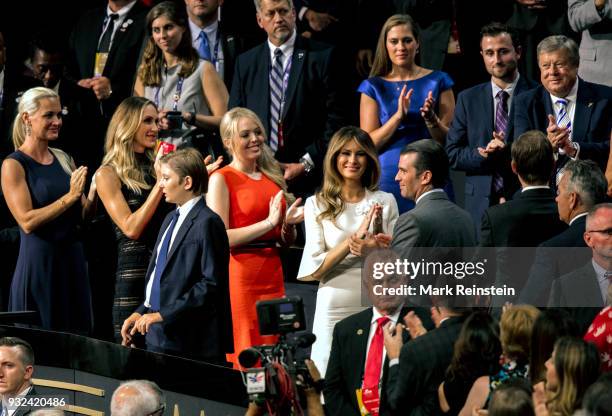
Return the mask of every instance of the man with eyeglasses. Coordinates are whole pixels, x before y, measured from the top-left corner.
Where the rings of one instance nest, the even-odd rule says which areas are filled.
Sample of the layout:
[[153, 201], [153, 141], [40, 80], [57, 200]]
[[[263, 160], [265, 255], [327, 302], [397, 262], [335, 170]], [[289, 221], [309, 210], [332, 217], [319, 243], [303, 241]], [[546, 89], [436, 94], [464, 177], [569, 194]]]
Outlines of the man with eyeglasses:
[[549, 307], [567, 307], [576, 320], [581, 325], [581, 329], [586, 330], [594, 317], [604, 305], [612, 305], [612, 203], [601, 203], [592, 208], [587, 216], [584, 237], [585, 242], [592, 251], [592, 261], [573, 272], [565, 275], [554, 282], [549, 302]]
[[121, 383], [119, 387], [114, 392], [111, 401], [111, 416], [156, 416], [163, 415], [166, 405], [165, 399], [162, 390], [158, 387], [156, 383], [146, 380], [132, 380]]

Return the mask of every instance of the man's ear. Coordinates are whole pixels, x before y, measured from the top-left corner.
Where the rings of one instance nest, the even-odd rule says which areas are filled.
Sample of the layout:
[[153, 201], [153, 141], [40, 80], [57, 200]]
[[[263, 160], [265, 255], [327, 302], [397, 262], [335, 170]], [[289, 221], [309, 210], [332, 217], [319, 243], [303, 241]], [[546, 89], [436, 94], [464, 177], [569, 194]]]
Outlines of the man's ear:
[[591, 236], [589, 232], [585, 231], [583, 235], [583, 238], [588, 247], [593, 248], [592, 244], [591, 243]]
[[25, 380], [29, 380], [32, 378], [33, 372], [33, 366], [31, 365], [29, 365], [25, 367], [25, 371], [24, 378]]
[[424, 185], [430, 185], [432, 182], [432, 172], [429, 170], [425, 170], [422, 174], [421, 184]]
[[578, 206], [580, 198], [579, 194], [575, 193], [576, 192], [573, 192], [569, 193], [569, 206], [571, 210], [572, 210]]
[[256, 18], [258, 26], [262, 29], [264, 29], [264, 27], [262, 21], [262, 17], [259, 12], [256, 13]]
[[183, 188], [187, 191], [191, 191], [193, 186], [193, 181], [191, 177], [192, 176], [186, 176], [183, 180]]
[[511, 162], [511, 169], [514, 174], [518, 176], [516, 163], [513, 159]]

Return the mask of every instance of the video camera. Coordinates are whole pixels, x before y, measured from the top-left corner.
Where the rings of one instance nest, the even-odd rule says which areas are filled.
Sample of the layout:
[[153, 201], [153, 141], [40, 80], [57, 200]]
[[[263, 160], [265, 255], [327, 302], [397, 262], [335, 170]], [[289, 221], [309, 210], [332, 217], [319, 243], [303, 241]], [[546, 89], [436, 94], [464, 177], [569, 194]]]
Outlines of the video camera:
[[303, 362], [296, 362], [295, 353], [298, 348], [307, 348], [317, 339], [312, 333], [306, 333], [291, 337], [286, 335], [306, 329], [302, 299], [298, 296], [256, 302], [256, 306], [259, 326], [261, 335], [279, 335], [279, 341], [274, 345], [264, 345], [256, 346], [243, 350], [239, 355], [239, 361], [242, 367], [247, 368], [245, 383], [250, 399], [259, 405], [267, 404], [271, 408], [275, 408], [281, 414], [287, 414], [301, 410], [298, 398], [299, 394], [297, 387], [310, 387], [314, 385], [308, 369]]

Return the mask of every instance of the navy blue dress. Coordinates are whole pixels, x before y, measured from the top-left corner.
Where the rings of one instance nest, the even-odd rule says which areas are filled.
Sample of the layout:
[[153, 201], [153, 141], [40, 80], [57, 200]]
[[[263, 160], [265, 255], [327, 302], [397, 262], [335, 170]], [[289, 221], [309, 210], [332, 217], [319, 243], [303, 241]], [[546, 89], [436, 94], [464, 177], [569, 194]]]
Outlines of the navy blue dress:
[[[72, 207], [55, 219], [39, 227], [28, 235], [20, 227], [20, 250], [10, 292], [9, 311], [38, 311], [43, 328], [86, 334], [90, 332], [92, 323], [91, 296], [83, 247], [78, 238], [78, 226], [81, 214], [81, 203], [75, 203]], [[34, 209], [41, 208], [52, 203], [68, 192], [70, 187], [70, 176], [65, 172], [55, 156], [51, 165], [41, 164], [19, 150], [7, 156], [22, 164]]]
[[[395, 180], [398, 169], [399, 158], [401, 149], [408, 143], [422, 139], [430, 138], [431, 136], [419, 111], [430, 90], [435, 100], [437, 113], [441, 93], [452, 88], [454, 83], [447, 73], [439, 71], [434, 71], [423, 77], [409, 81], [387, 81], [380, 77], [374, 77], [364, 80], [358, 88], [358, 92], [363, 93], [377, 102], [379, 109], [379, 119], [381, 127], [396, 113], [399, 96], [403, 86], [407, 85], [407, 90], [414, 89], [407, 115], [384, 147], [379, 150], [379, 159], [381, 168], [380, 189], [393, 194], [396, 199], [400, 214], [414, 208], [414, 202], [401, 197], [399, 187]], [[453, 200], [452, 189], [448, 186], [444, 188]]]

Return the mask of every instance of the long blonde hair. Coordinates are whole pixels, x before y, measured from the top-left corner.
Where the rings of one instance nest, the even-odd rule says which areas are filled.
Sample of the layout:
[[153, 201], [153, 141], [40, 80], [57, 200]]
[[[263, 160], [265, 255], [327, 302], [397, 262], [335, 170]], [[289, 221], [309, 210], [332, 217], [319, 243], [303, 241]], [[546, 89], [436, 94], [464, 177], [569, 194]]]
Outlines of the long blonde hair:
[[143, 190], [151, 189], [151, 185], [146, 182], [147, 174], [155, 176], [153, 168], [154, 153], [152, 149], [146, 149], [145, 153], [151, 161], [149, 171], [144, 171], [137, 163], [133, 146], [136, 134], [142, 122], [145, 108], [150, 105], [157, 111], [155, 104], [146, 98], [133, 96], [124, 100], [118, 107], [110, 121], [106, 136], [105, 147], [105, 155], [102, 162], [102, 166], [110, 166], [115, 172], [121, 181], [132, 191], [140, 195]]
[[402, 25], [407, 25], [411, 31], [416, 41], [419, 42], [420, 36], [420, 29], [417, 23], [410, 15], [404, 14], [397, 14], [388, 18], [382, 28], [377, 42], [377, 46], [371, 70], [369, 75], [370, 77], [381, 76], [386, 76], [391, 72], [392, 64], [387, 50], [386, 43], [388, 32], [394, 27]]
[[378, 190], [378, 183], [380, 176], [380, 167], [375, 146], [368, 133], [358, 127], [350, 126], [346, 126], [337, 131], [331, 139], [323, 163], [324, 173], [322, 189], [316, 195], [317, 203], [322, 205], [322, 210], [317, 219], [319, 222], [324, 219], [329, 219], [335, 223], [336, 218], [341, 214], [345, 206], [345, 202], [342, 198], [341, 193], [344, 180], [337, 168], [337, 158], [343, 147], [347, 145], [350, 141], [355, 141], [366, 154], [367, 160], [367, 165], [364, 173], [361, 178], [362, 187], [372, 192]]
[[155, 43], [152, 36], [152, 25], [153, 21], [162, 16], [167, 17], [171, 22], [184, 29], [180, 42], [175, 52], [178, 57], [181, 66], [178, 76], [185, 78], [192, 74], [197, 69], [199, 62], [199, 57], [192, 45], [191, 32], [188, 24], [184, 5], [179, 6], [171, 1], [165, 1], [158, 4], [150, 10], [147, 16], [147, 25], [149, 37], [144, 50], [141, 64], [138, 70], [138, 75], [144, 86], [158, 86], [162, 83], [161, 74], [165, 64], [163, 54], [159, 47]]
[[[236, 107], [226, 113], [223, 117], [220, 124], [220, 132], [223, 143], [230, 156], [234, 157], [234, 146], [233, 139], [238, 133], [238, 124], [241, 118], [246, 118], [251, 119], [260, 129], [266, 140], [265, 129], [259, 117], [252, 111], [246, 108]], [[294, 196], [287, 192], [287, 185], [284, 179], [284, 176], [279, 164], [275, 159], [272, 151], [265, 142], [262, 147], [262, 151], [257, 161], [257, 168], [273, 182], [283, 190], [286, 199], [288, 203], [294, 200]]]
[[[59, 103], [60, 97], [56, 92], [50, 89], [43, 87], [36, 87], [28, 90], [20, 97], [17, 114], [13, 123], [12, 136], [12, 140], [15, 150], [23, 145], [27, 137], [26, 126], [22, 116], [25, 112], [30, 116], [34, 115], [40, 108], [40, 101], [44, 99], [56, 99]], [[48, 147], [49, 151], [56, 157], [62, 168], [69, 176], [75, 168], [74, 162], [70, 156], [63, 151], [57, 148]]]

